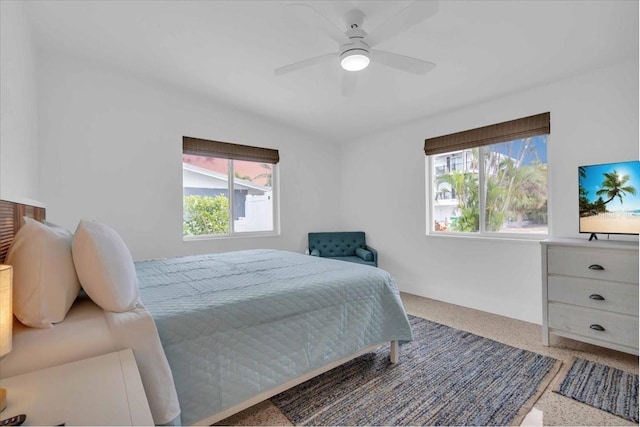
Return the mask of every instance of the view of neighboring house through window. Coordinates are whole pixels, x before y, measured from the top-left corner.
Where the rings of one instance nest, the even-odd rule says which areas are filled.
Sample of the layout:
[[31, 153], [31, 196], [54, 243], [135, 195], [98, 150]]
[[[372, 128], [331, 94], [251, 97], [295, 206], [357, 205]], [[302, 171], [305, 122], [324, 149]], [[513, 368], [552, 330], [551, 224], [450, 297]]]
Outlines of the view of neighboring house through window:
[[[241, 154], [221, 152], [218, 156], [203, 154], [201, 150], [191, 150], [185, 141], [183, 155], [183, 236], [211, 235], [215, 236], [254, 233], [272, 233], [276, 231], [275, 202], [276, 172], [277, 164], [271, 159], [264, 161], [246, 160], [232, 157], [248, 157]], [[244, 147], [233, 144], [213, 142], [211, 153], [215, 154], [214, 150], [227, 147]], [[200, 144], [204, 140], [197, 140]]]
[[[431, 188], [430, 212], [431, 226], [430, 233], [451, 233], [539, 235], [548, 233], [547, 208], [547, 145], [549, 133], [548, 124], [546, 129], [534, 129], [536, 135], [515, 139], [504, 140], [508, 135], [493, 139], [495, 143], [473, 146], [473, 133], [482, 129], [467, 131], [464, 135], [454, 134], [450, 146], [463, 145], [461, 149], [443, 152], [443, 141], [435, 142], [442, 145], [437, 153], [429, 156], [430, 163], [428, 180]], [[424, 146], [427, 153], [429, 139]]]

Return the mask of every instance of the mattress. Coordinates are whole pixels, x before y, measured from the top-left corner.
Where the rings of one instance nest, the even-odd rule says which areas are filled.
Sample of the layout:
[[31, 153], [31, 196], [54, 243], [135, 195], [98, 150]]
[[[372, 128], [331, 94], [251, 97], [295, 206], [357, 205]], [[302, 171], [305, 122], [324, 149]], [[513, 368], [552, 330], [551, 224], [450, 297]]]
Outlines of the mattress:
[[136, 266], [142, 301], [154, 317], [162, 345], [172, 371], [185, 425], [197, 423], [254, 396], [334, 361], [347, 357], [368, 346], [395, 340], [407, 341], [412, 339], [411, 329], [394, 280], [386, 271], [373, 267], [274, 250], [251, 250], [136, 262]]
[[88, 298], [78, 297], [62, 322], [55, 324], [52, 328], [42, 329], [26, 327], [14, 318], [12, 351], [0, 361], [0, 377], [4, 378], [129, 348], [133, 350], [155, 424], [179, 422], [180, 409], [170, 369], [158, 338], [156, 327], [149, 312], [141, 305], [126, 313], [105, 312]]

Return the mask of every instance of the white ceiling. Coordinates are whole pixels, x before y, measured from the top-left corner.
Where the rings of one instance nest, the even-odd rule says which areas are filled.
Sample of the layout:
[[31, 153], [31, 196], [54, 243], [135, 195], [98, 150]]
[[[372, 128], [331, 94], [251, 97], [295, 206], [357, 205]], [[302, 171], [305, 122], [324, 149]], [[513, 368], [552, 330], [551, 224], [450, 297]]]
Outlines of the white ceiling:
[[[315, 133], [333, 141], [342, 142], [419, 118], [471, 104], [632, 58], [638, 59], [638, 1], [505, 1], [441, 1], [437, 14], [376, 47], [437, 63], [437, 69], [424, 75], [407, 74], [374, 63], [358, 76], [358, 88], [355, 96], [343, 97], [340, 90], [341, 70], [337, 60], [281, 76], [274, 76], [275, 68], [313, 56], [338, 50], [337, 44], [315, 28], [305, 27], [293, 21], [284, 1], [31, 1], [28, 9], [37, 45], [41, 50], [67, 53], [107, 63], [138, 75], [149, 77], [209, 96], [247, 111]], [[318, 1], [308, 2], [342, 29], [345, 12], [355, 7], [365, 12], [364, 29], [370, 31], [412, 2], [404, 1]]]

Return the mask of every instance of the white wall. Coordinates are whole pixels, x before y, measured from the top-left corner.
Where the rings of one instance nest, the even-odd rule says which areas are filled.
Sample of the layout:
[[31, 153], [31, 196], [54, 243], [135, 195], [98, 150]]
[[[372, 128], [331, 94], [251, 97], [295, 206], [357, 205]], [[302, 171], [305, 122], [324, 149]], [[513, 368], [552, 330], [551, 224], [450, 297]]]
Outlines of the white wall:
[[[45, 55], [39, 58], [40, 110], [40, 130], [41, 198], [46, 202], [48, 219], [74, 230], [80, 218], [93, 219], [106, 223], [118, 231], [128, 245], [135, 259], [140, 259], [252, 248], [270, 248], [305, 251], [308, 231], [331, 229], [338, 221], [339, 162], [336, 148], [299, 132], [229, 108], [196, 95], [173, 89], [165, 84], [139, 79], [98, 65], [59, 56]], [[280, 153], [281, 236], [182, 242], [182, 139], [184, 135], [278, 149]]]
[[345, 145], [342, 151], [342, 221], [345, 228], [366, 230], [368, 242], [379, 251], [379, 265], [393, 274], [403, 291], [532, 322], [541, 323], [541, 260], [539, 243], [531, 242], [426, 236], [425, 173], [424, 139], [544, 112], [551, 111], [551, 134], [548, 147], [549, 177], [550, 235], [578, 237], [577, 188], [577, 169], [579, 165], [638, 159], [638, 58], [632, 61], [445, 114], [425, 119]]
[[0, 184], [0, 198], [14, 200], [39, 199], [38, 182], [37, 131], [37, 96], [35, 58], [36, 51], [31, 35], [24, 9], [24, 3], [16, 1], [0, 1]]

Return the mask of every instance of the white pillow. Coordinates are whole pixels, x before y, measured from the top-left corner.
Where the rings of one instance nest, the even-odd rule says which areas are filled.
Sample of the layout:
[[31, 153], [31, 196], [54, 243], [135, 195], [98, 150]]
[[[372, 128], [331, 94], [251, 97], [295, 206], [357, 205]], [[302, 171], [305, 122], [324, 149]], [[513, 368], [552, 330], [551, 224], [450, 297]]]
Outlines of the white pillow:
[[14, 275], [13, 290], [13, 310], [16, 317], [25, 325], [40, 328], [50, 328], [52, 324], [62, 321], [79, 293], [80, 285], [73, 262], [71, 249], [72, 235], [69, 231], [57, 226], [51, 227], [24, 216], [24, 224], [17, 233], [7, 255], [6, 263], [13, 266]]
[[93, 301], [106, 311], [123, 312], [133, 309], [139, 301], [139, 293], [137, 277], [132, 257], [125, 243], [115, 230], [103, 224], [81, 220], [72, 241], [72, 254], [78, 276], [83, 289]]

